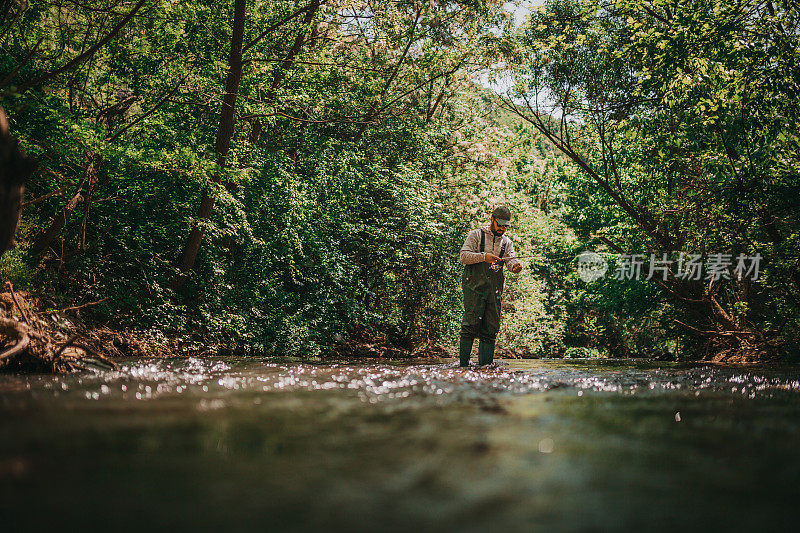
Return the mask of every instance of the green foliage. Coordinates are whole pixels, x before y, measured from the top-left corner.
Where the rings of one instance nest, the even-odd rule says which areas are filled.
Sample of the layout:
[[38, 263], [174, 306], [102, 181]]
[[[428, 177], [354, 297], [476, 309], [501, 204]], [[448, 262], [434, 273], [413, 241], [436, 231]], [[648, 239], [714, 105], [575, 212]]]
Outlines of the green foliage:
[[[798, 339], [800, 288], [796, 252], [800, 243], [797, 31], [800, 15], [793, 4], [699, 0], [686, 3], [589, 0], [553, 0], [535, 12], [516, 33], [500, 1], [325, 2], [319, 5], [293, 1], [247, 3], [243, 61], [229, 151], [220, 154], [222, 96], [228, 71], [233, 3], [150, 1], [100, 48], [92, 48], [122, 22], [132, 5], [109, 0], [93, 4], [10, 3], [0, 43], [0, 91], [14, 134], [42, 166], [28, 186], [18, 248], [3, 257], [2, 273], [16, 284], [52, 295], [58, 305], [100, 301], [85, 311], [94, 319], [141, 330], [199, 352], [208, 346], [263, 353], [319, 355], [348, 338], [382, 338], [409, 349], [454, 338], [462, 311], [456, 254], [468, 229], [484, 223], [495, 204], [507, 203], [516, 214], [512, 236], [527, 268], [519, 277], [509, 276], [502, 343], [538, 354], [691, 355], [708, 348], [709, 332], [786, 347]], [[576, 277], [574, 256], [586, 248], [605, 253], [698, 252], [761, 253], [765, 262], [759, 284], [728, 280], [713, 284], [669, 280], [663, 286], [607, 279], [587, 284]], [[501, 111], [496, 96], [473, 84], [479, 72], [504, 64], [514, 83]], [[193, 226], [205, 234], [187, 283], [176, 293], [177, 266]], [[213, 208], [197, 214], [202, 196], [213, 198]]]
[[[658, 287], [605, 282], [590, 289], [596, 295], [588, 303], [577, 300], [571, 312], [589, 321], [573, 333], [589, 345], [599, 341], [624, 356], [637, 338], [635, 353], [653, 350], [663, 355], [677, 350], [754, 352], [797, 343], [800, 293], [795, 242], [800, 222], [796, 190], [800, 184], [796, 155], [798, 118], [796, 49], [800, 12], [795, 5], [755, 2], [728, 3], [702, 0], [679, 4], [668, 2], [555, 0], [533, 14], [518, 36], [526, 60], [516, 63], [514, 95], [527, 103], [523, 113], [539, 130], [550, 134], [578, 166], [560, 182], [566, 187], [565, 221], [586, 245], [599, 251], [638, 253], [701, 253], [760, 254], [764, 258], [762, 276], [757, 282], [733, 279], [716, 282], [684, 280], [672, 276]], [[558, 123], [535, 111], [540, 109], [560, 118]]]
[[[459, 166], [450, 154], [449, 139], [477, 117], [477, 110], [462, 106], [457, 95], [470, 87], [471, 73], [497, 59], [505, 42], [490, 32], [506, 24], [500, 1], [322, 3], [318, 10], [297, 12], [308, 4], [294, 1], [248, 3], [245, 24], [245, 52], [231, 147], [222, 165], [215, 148], [234, 5], [203, 2], [150, 2], [114, 38], [72, 69], [57, 71], [102, 38], [132, 6], [112, 0], [91, 6], [34, 2], [12, 8], [0, 58], [3, 102], [22, 145], [41, 162], [41, 171], [28, 185], [28, 198], [37, 200], [25, 209], [20, 249], [4, 256], [4, 275], [66, 303], [101, 302], [84, 311], [93, 319], [144, 331], [153, 338], [199, 352], [216, 347], [258, 353], [318, 355], [351, 336], [385, 337], [398, 346], [413, 348], [454, 335], [460, 319], [459, 264], [452, 258], [468, 228], [445, 183]], [[203, 227], [204, 238], [188, 283], [177, 293], [172, 289], [178, 259], [193, 223]], [[211, 217], [196, 216], [204, 190], [215, 200]], [[60, 218], [66, 221], [40, 254], [35, 247]], [[44, 81], [19, 93], [16, 88], [44, 76]], [[476, 143], [482, 130], [477, 126], [465, 137]]]
[[4, 280], [11, 282], [14, 287], [30, 287], [35, 274], [35, 272], [26, 261], [25, 252], [17, 247], [5, 253], [0, 260], [0, 276]]
[[595, 348], [577, 347], [570, 347], [565, 352], [563, 357], [566, 359], [578, 359], [601, 358], [608, 357], [607, 351]]

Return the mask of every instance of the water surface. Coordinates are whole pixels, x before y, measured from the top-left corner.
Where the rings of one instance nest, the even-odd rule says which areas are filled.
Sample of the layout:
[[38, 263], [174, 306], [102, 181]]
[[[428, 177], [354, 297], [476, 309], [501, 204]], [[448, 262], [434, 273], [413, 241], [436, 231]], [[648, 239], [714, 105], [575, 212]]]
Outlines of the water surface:
[[482, 369], [459, 369], [452, 363], [345, 362], [309, 364], [252, 359], [126, 360], [118, 371], [67, 376], [0, 376], [0, 516], [8, 531], [57, 527], [126, 530], [366, 530], [555, 531], [662, 530], [784, 530], [795, 525], [800, 471], [800, 371], [780, 368], [727, 368], [624, 361], [510, 361]]

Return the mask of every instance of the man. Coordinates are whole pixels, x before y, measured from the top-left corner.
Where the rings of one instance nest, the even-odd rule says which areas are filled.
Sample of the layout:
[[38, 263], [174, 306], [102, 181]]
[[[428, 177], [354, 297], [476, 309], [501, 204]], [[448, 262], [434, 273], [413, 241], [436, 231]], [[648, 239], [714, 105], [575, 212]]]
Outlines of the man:
[[511, 214], [509, 209], [500, 205], [493, 212], [489, 225], [470, 231], [460, 253], [460, 262], [465, 265], [462, 281], [462, 286], [464, 297], [464, 316], [462, 323], [460, 342], [460, 366], [467, 367], [475, 337], [479, 337], [478, 365], [484, 365], [491, 363], [493, 359], [496, 337], [500, 326], [501, 302], [504, 279], [503, 268], [506, 263], [513, 274], [519, 273], [523, 267], [516, 259], [512, 240], [504, 234], [510, 224]]

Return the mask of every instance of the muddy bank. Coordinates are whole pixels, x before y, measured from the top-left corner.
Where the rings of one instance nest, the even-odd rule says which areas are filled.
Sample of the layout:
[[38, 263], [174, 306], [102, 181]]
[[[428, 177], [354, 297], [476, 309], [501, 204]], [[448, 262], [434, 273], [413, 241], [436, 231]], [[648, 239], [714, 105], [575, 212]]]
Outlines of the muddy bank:
[[77, 370], [100, 369], [115, 369], [114, 359], [124, 357], [141, 357], [147, 355], [170, 355], [171, 351], [148, 343], [136, 334], [122, 330], [114, 330], [104, 326], [91, 326], [83, 323], [75, 314], [82, 306], [70, 307], [59, 310], [44, 309], [39, 299], [25, 291], [15, 291], [10, 283], [6, 283], [0, 295], [0, 336], [2, 340], [0, 347], [0, 372], [68, 373]]

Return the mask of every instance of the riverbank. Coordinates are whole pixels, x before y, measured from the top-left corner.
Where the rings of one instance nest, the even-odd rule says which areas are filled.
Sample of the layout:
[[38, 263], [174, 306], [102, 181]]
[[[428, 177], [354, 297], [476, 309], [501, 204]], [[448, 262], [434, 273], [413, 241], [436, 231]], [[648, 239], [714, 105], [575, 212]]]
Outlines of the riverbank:
[[[5, 341], [0, 358], [0, 370], [7, 372], [49, 372], [60, 373], [97, 367], [113, 367], [115, 360], [127, 357], [204, 357], [273, 356], [268, 353], [255, 353], [246, 347], [219, 346], [185, 338], [161, 336], [162, 340], [158, 341], [141, 333], [82, 321], [81, 313], [86, 305], [77, 305], [58, 310], [49, 308], [41, 303], [41, 299], [25, 291], [15, 291], [10, 283], [6, 283], [4, 292], [0, 292], [0, 320], [6, 320], [0, 329]], [[433, 343], [412, 349], [391, 340], [386, 332], [366, 332], [362, 329], [346, 340], [332, 346], [329, 352], [323, 354], [320, 360], [341, 359], [358, 359], [368, 361], [379, 359], [442, 361], [458, 359], [458, 346]], [[706, 354], [705, 362], [739, 366], [779, 362], [796, 363], [798, 358], [780, 358], [773, 352], [753, 351], [752, 353], [728, 352]], [[525, 347], [505, 348], [499, 345], [495, 353], [496, 360], [539, 359], [538, 355]], [[598, 358], [599, 350], [573, 349], [567, 351], [579, 358]], [[474, 343], [472, 360], [477, 360], [477, 342]], [[12, 352], [22, 344], [23, 348], [16, 353]]]
[[149, 355], [175, 355], [165, 347], [148, 342], [141, 336], [125, 330], [116, 330], [100, 325], [88, 325], [72, 313], [80, 313], [81, 305], [58, 310], [44, 308], [38, 298], [25, 291], [15, 291], [10, 283], [6, 283], [4, 292], [0, 292], [0, 326], [3, 336], [3, 345], [0, 354], [0, 370], [7, 372], [25, 372], [66, 373], [79, 370], [115, 368], [114, 360], [123, 357], [141, 357]]

